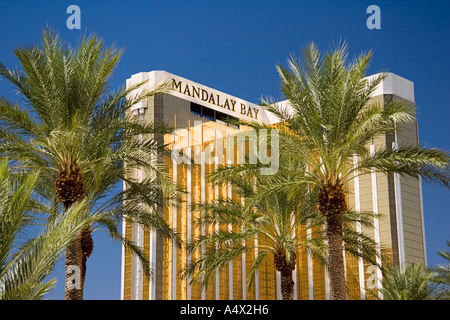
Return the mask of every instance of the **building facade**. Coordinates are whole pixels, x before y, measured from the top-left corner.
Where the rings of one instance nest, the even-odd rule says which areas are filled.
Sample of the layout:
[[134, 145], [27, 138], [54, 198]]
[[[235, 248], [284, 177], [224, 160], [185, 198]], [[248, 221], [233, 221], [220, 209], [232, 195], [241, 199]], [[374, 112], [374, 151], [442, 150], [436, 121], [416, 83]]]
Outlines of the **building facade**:
[[[166, 158], [164, 162], [165, 169], [176, 183], [187, 190], [183, 200], [177, 205], [161, 208], [161, 213], [178, 232], [185, 243], [212, 230], [196, 227], [194, 221], [200, 217], [200, 213], [190, 209], [190, 204], [210, 201], [220, 197], [236, 199], [230, 187], [212, 186], [207, 179], [208, 175], [220, 165], [227, 165], [236, 160], [236, 155], [218, 154], [215, 150], [225, 150], [224, 143], [229, 135], [247, 131], [246, 126], [237, 126], [232, 120], [241, 119], [271, 124], [278, 123], [277, 118], [258, 105], [164, 71], [154, 71], [135, 74], [127, 82], [127, 86], [147, 79], [149, 87], [170, 80], [174, 89], [168, 93], [150, 98], [131, 109], [133, 115], [144, 121], [166, 122], [176, 129], [174, 134], [163, 136], [163, 142], [181, 151], [190, 150], [193, 162], [180, 161], [173, 158]], [[122, 255], [121, 299], [203, 300], [244, 299], [281, 299], [280, 288], [280, 276], [274, 268], [272, 257], [265, 257], [257, 273], [252, 287], [248, 291], [245, 285], [250, 266], [256, 256], [247, 253], [232, 261], [229, 266], [217, 272], [215, 279], [205, 289], [198, 283], [190, 283], [190, 278], [179, 278], [179, 273], [193, 257], [183, 248], [178, 248], [170, 241], [143, 227], [123, 221], [123, 233], [138, 244], [148, 256], [155, 273], [150, 279], [144, 274], [139, 259], [124, 247]], [[425, 239], [424, 234], [421, 183], [418, 179], [397, 175], [387, 176], [374, 170], [372, 173], [357, 177], [351, 181], [351, 192], [348, 197], [348, 202], [355, 210], [370, 211], [381, 214], [381, 219], [375, 219], [373, 228], [367, 229], [357, 226], [357, 231], [369, 234], [378, 244], [377, 250], [384, 252], [395, 265], [421, 262], [426, 264]], [[314, 259], [308, 248], [302, 248], [297, 255], [296, 268], [293, 272], [294, 286], [294, 298], [299, 300], [330, 299], [329, 279], [326, 268]], [[365, 289], [376, 289], [380, 284], [381, 274], [378, 268], [344, 252], [349, 299], [372, 299]], [[394, 74], [388, 74], [373, 96], [372, 101], [387, 102], [392, 99], [403, 99], [414, 104], [414, 91], [412, 82]], [[403, 124], [396, 134], [377, 137], [368, 148], [372, 151], [380, 147], [389, 146], [395, 147], [399, 144], [418, 144], [417, 123]], [[299, 233], [299, 237], [311, 237], [311, 230], [306, 233]]]

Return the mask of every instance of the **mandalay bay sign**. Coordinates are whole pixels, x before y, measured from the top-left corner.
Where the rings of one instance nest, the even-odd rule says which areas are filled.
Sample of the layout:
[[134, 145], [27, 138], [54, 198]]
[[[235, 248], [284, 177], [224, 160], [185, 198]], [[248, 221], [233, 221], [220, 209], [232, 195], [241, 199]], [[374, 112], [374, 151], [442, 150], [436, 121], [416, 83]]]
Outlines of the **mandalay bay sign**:
[[[236, 130], [230, 126], [223, 126], [221, 130], [213, 129], [203, 125], [203, 121], [193, 121], [188, 128], [176, 128], [173, 133], [173, 140], [171, 156], [174, 165], [183, 164], [189, 165], [194, 164], [202, 165], [207, 164], [215, 165], [252, 164], [258, 165], [262, 175], [272, 175], [278, 173], [279, 161], [279, 131], [273, 128], [269, 129], [246, 129]], [[127, 82], [127, 87], [145, 80], [151, 85], [156, 85], [162, 83], [170, 83], [172, 87], [168, 94], [181, 98], [232, 116], [246, 122], [271, 123], [267, 112], [261, 107], [240, 99], [162, 70], [156, 70], [149, 72], [144, 72], [133, 75]], [[210, 137], [209, 141], [193, 145], [189, 144], [191, 134], [197, 137]], [[142, 102], [132, 107], [131, 111], [135, 112], [148, 106]], [[178, 146], [175, 141], [185, 141]]]
[[[205, 145], [199, 144], [192, 146], [179, 146], [174, 142], [171, 155], [173, 163], [180, 164], [225, 164], [229, 165], [236, 164], [259, 164], [261, 175], [272, 175], [278, 173], [279, 161], [279, 131], [275, 129], [265, 129], [236, 131], [231, 129], [225, 129], [225, 133], [222, 131], [203, 127], [202, 121], [194, 121], [194, 125], [190, 131], [184, 128], [179, 128], [174, 131], [174, 141], [189, 141], [189, 135], [214, 137], [214, 139]], [[195, 99], [200, 103], [206, 103], [220, 108], [218, 110], [244, 118], [252, 120], [259, 120], [260, 109], [221, 93], [203, 88], [196, 84], [172, 78], [172, 89], [179, 94]]]
[[219, 107], [232, 112], [237, 113], [241, 116], [245, 116], [255, 120], [259, 120], [258, 117], [259, 109], [245, 104], [241, 102], [238, 103], [237, 101], [227, 96], [223, 96], [219, 93], [209, 91], [194, 84], [185, 82], [172, 78], [172, 88], [182, 94]]

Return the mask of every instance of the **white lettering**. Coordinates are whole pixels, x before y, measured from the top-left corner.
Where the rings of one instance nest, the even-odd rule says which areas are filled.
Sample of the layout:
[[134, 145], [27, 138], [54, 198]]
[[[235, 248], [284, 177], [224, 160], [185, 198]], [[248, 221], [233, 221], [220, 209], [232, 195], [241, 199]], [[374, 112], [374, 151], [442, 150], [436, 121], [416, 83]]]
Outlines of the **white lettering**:
[[369, 289], [380, 289], [378, 283], [379, 282], [377, 278], [377, 266], [373, 265], [372, 265], [368, 267], [366, 273], [370, 274], [369, 275], [366, 282], [366, 287]]
[[372, 30], [373, 29], [381, 29], [381, 11], [378, 5], [371, 5], [367, 8], [366, 12], [367, 14], [371, 14], [373, 15], [369, 16], [366, 22], [367, 28]]
[[79, 6], [75, 5], [69, 5], [71, 6], [67, 7], [66, 13], [70, 14], [71, 13], [73, 14], [67, 18], [66, 24], [68, 29], [81, 29], [81, 11]]
[[[78, 266], [74, 265], [70, 265], [66, 267], [66, 288], [70, 290], [77, 289], [77, 290], [81, 289], [81, 280], [80, 273], [81, 275], [80, 269]], [[67, 275], [71, 274], [70, 275], [70, 276]]]
[[180, 314], [185, 315], [207, 315], [209, 319], [209, 317], [211, 317], [214, 311], [214, 307], [204, 307], [200, 306], [198, 307], [192, 306], [189, 304], [188, 303], [187, 307], [181, 307]]

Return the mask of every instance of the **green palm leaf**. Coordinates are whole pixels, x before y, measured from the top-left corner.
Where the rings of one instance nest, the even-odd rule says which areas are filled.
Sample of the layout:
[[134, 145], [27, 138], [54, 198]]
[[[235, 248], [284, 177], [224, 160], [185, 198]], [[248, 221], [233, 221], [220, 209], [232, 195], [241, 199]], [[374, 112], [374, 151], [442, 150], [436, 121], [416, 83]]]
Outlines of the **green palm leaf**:
[[[40, 171], [37, 192], [47, 207], [57, 209], [47, 214], [49, 224], [58, 220], [58, 214], [70, 207], [72, 199], [85, 199], [85, 206], [92, 220], [84, 231], [100, 230], [102, 225], [113, 237], [131, 249], [148, 265], [147, 259], [137, 245], [118, 235], [116, 224], [125, 216], [132, 222], [141, 223], [178, 242], [180, 238], [154, 211], [155, 207], [171, 204], [178, 191], [164, 171], [164, 167], [157, 160], [165, 147], [156, 141], [155, 137], [169, 133], [172, 129], [163, 123], [143, 123], [131, 114], [130, 108], [136, 104], [156, 95], [170, 91], [168, 82], [152, 87], [145, 81], [126, 88], [111, 91], [110, 84], [113, 74], [123, 54], [123, 50], [114, 45], [107, 47], [102, 39], [94, 35], [86, 36], [73, 48], [62, 41], [57, 33], [50, 29], [43, 31], [41, 44], [18, 47], [14, 51], [22, 69], [18, 72], [0, 64], [0, 76], [14, 86], [23, 102], [19, 105], [11, 102], [5, 98], [0, 98], [0, 155], [9, 157], [16, 168], [25, 171], [35, 169]], [[75, 189], [83, 194], [69, 195], [70, 172], [76, 172], [80, 185]], [[135, 178], [137, 168], [153, 179], [143, 181]], [[142, 207], [122, 204], [128, 199], [142, 202]], [[129, 188], [126, 192], [121, 190], [124, 181]], [[143, 208], [153, 213], [147, 216]]]

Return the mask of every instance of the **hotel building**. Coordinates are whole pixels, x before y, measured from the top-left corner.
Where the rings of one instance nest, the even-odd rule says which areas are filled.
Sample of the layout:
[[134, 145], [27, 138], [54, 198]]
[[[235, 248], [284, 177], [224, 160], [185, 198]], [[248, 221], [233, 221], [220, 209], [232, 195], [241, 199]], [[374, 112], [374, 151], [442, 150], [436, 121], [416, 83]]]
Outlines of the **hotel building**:
[[[164, 143], [177, 147], [199, 150], [199, 161], [192, 163], [178, 163], [169, 157], [164, 160], [164, 166], [174, 181], [185, 188], [186, 194], [181, 204], [161, 208], [161, 213], [180, 234], [186, 244], [209, 230], [197, 228], [194, 223], [201, 213], [190, 210], [190, 204], [214, 200], [221, 196], [235, 199], [230, 188], [211, 186], [206, 177], [219, 165], [227, 165], [226, 157], [213, 156], [213, 161], [205, 160], [205, 153], [212, 144], [218, 151], [217, 142], [228, 134], [244, 131], [249, 128], [232, 124], [232, 119], [241, 119], [273, 124], [278, 123], [278, 119], [260, 106], [165, 71], [153, 71], [134, 74], [127, 82], [127, 86], [148, 79], [148, 87], [171, 80], [174, 91], [150, 98], [134, 107], [131, 112], [142, 121], [163, 122], [170, 124], [179, 133], [163, 136]], [[123, 233], [138, 244], [148, 256], [156, 274], [150, 278], [144, 275], [139, 259], [127, 249], [122, 250], [121, 298], [141, 300], [216, 299], [281, 299], [280, 288], [280, 277], [273, 265], [273, 257], [266, 256], [260, 267], [250, 290], [246, 290], [246, 278], [255, 255], [246, 254], [230, 263], [228, 267], [218, 271], [215, 278], [203, 289], [199, 283], [190, 283], [189, 278], [179, 278], [179, 272], [191, 258], [184, 248], [177, 248], [172, 242], [139, 225], [127, 223], [124, 219]], [[388, 176], [374, 170], [372, 173], [357, 177], [350, 182], [351, 192], [348, 196], [348, 204], [356, 210], [369, 211], [381, 214], [381, 219], [375, 219], [373, 228], [369, 230], [357, 226], [358, 231], [368, 233], [378, 244], [377, 250], [383, 251], [395, 265], [420, 262], [426, 264], [426, 258], [421, 185], [420, 180], [395, 174]], [[313, 258], [307, 248], [300, 248], [297, 254], [296, 268], [293, 272], [294, 286], [294, 300], [330, 299], [330, 284], [326, 268]], [[365, 289], [380, 286], [381, 273], [377, 268], [344, 252], [349, 299], [374, 299]], [[404, 99], [414, 104], [414, 90], [412, 82], [390, 72], [373, 94], [372, 101], [388, 102], [392, 99]], [[395, 148], [399, 144], [418, 144], [417, 122], [401, 125], [397, 133], [377, 137], [369, 147], [371, 151], [386, 146]], [[300, 237], [311, 237], [310, 231]]]

